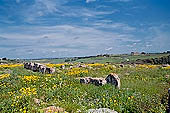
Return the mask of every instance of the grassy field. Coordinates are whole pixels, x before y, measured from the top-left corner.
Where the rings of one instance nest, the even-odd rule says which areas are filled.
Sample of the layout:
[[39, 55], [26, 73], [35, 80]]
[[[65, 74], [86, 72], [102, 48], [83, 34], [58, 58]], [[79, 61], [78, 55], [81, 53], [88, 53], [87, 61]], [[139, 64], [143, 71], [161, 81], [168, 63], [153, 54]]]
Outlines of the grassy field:
[[79, 59], [74, 62], [78, 62], [91, 63], [104, 63], [108, 62], [113, 63], [119, 63], [127, 61], [128, 58], [130, 62], [131, 61], [136, 61], [138, 59], [144, 59], [159, 58], [165, 56], [166, 56], [170, 55], [170, 54], [154, 54], [140, 55], [130, 55], [127, 54], [123, 55], [111, 55], [108, 57], [95, 57], [91, 58]]
[[[113, 63], [121, 63], [127, 61], [128, 58], [130, 62], [131, 61], [136, 61], [138, 59], [143, 59], [158, 58], [165, 56], [166, 56], [170, 55], [170, 54], [155, 54], [139, 55], [132, 55], [126, 54], [122, 55], [122, 54], [120, 55], [111, 55], [108, 57], [98, 56], [100, 57], [95, 56], [97, 57], [85, 58], [77, 59], [75, 61], [71, 61], [71, 63], [72, 62], [78, 63], [76, 62], [92, 63], [108, 63], [106, 62]], [[70, 62], [70, 61], [66, 61], [66, 60], [69, 60], [67, 59], [71, 60], [76, 58], [59, 58], [55, 59], [55, 58], [53, 59], [47, 59], [33, 60], [35, 59], [31, 60], [27, 60], [25, 61], [30, 61], [42, 63], [55, 63], [53, 64], [60, 63], [64, 63], [65, 61], [68, 62]]]
[[[67, 69], [60, 69], [60, 64], [50, 66], [55, 67], [57, 71], [53, 74], [43, 74], [24, 69], [22, 65], [13, 65], [13, 64], [6, 66], [0, 65], [0, 90], [1, 88], [0, 97], [0, 112], [5, 113], [20, 112], [27, 113], [25, 112], [32, 113], [43, 112], [44, 108], [51, 106], [58, 106], [65, 109], [66, 112], [72, 113], [81, 112], [83, 113], [92, 108], [106, 108], [113, 109], [121, 113], [139, 113], [144, 112], [165, 113], [167, 105], [168, 99], [168, 94], [167, 92], [170, 85], [170, 78], [167, 78], [166, 75], [170, 75], [170, 68], [162, 68], [158, 66], [150, 66], [146, 65], [138, 66], [134, 67], [127, 65], [123, 68], [119, 68], [116, 64], [114, 65], [102, 64], [90, 64], [88, 63], [86, 68], [69, 68], [70, 64], [65, 64]], [[109, 84], [102, 86], [97, 86], [90, 84], [81, 84], [77, 78], [80, 77], [90, 76], [93, 77], [106, 77], [110, 73], [114, 73], [119, 74], [121, 81], [121, 88], [118, 90], [113, 86]], [[41, 101], [38, 105], [34, 101], [35, 98]], [[75, 62], [73, 66], [77, 65]]]

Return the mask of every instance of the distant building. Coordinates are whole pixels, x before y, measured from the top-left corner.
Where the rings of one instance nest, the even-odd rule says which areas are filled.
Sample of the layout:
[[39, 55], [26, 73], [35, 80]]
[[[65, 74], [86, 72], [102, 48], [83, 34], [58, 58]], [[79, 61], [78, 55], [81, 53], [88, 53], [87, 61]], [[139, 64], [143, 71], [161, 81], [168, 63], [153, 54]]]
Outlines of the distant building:
[[140, 55], [140, 53], [138, 52], [131, 52], [131, 55]]

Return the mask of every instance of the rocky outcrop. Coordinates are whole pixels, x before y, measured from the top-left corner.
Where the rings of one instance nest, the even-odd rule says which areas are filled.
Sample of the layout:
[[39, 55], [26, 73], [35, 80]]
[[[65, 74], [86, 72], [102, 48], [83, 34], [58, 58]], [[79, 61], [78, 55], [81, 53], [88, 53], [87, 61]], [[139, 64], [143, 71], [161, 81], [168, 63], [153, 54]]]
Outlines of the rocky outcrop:
[[55, 68], [51, 68], [39, 63], [24, 63], [24, 68], [31, 70], [35, 72], [40, 72], [44, 74], [45, 73], [51, 74], [55, 72]]
[[96, 78], [88, 77], [80, 78], [80, 83], [89, 84], [93, 84], [97, 86], [101, 86], [107, 83], [114, 85], [115, 87], [119, 89], [120, 87], [120, 79], [118, 75], [116, 74], [112, 73], [110, 74], [105, 78]]

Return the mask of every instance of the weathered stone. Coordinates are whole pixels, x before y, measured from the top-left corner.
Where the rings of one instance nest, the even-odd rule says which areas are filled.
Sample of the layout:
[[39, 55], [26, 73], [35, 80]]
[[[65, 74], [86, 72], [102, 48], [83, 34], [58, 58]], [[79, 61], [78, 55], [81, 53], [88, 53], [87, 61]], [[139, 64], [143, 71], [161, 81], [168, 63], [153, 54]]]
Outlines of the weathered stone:
[[51, 74], [55, 72], [55, 69], [54, 68], [50, 68], [46, 67], [45, 73]]
[[86, 77], [84, 78], [80, 78], [80, 83], [89, 84], [91, 80], [91, 78], [90, 77]]
[[38, 67], [34, 65], [32, 69], [32, 71], [36, 72]]
[[65, 65], [61, 65], [60, 67], [61, 69], [65, 69]]
[[54, 112], [61, 113], [67, 113], [63, 108], [52, 106], [45, 108], [44, 111], [46, 113], [56, 113]]
[[34, 98], [33, 99], [34, 103], [38, 105], [40, 105], [41, 101], [40, 99]]
[[24, 68], [29, 69], [35, 72], [40, 72], [44, 74], [45, 73], [51, 74], [55, 72], [55, 69], [53, 68], [45, 67], [47, 66], [37, 63], [24, 63]]
[[50, 72], [53, 73], [55, 72], [55, 68], [50, 68]]
[[24, 63], [24, 68], [28, 69], [28, 63]]
[[33, 70], [35, 72], [39, 71], [39, 65], [41, 64], [37, 63], [34, 63]]
[[113, 85], [117, 88], [120, 88], [120, 79], [117, 74], [114, 74], [112, 73], [108, 75], [105, 79], [103, 78], [92, 78], [90, 77], [80, 78], [80, 83], [89, 84], [93, 84], [97, 86], [101, 86], [107, 83], [109, 83]]
[[46, 67], [43, 66], [41, 69], [41, 72], [44, 73], [46, 72]]
[[95, 85], [100, 86], [106, 84], [106, 80], [103, 78], [93, 78], [90, 80], [90, 84], [91, 83]]
[[91, 84], [89, 83], [99, 86], [106, 84], [106, 80], [103, 78], [96, 78], [86, 77], [84, 78], [80, 78], [80, 83]]
[[115, 87], [120, 89], [120, 79], [118, 75], [113, 73], [112, 73], [108, 75], [105, 80], [108, 82], [106, 83], [109, 83], [115, 86]]
[[29, 63], [28, 65], [28, 69], [33, 70], [34, 63]]
[[51, 74], [50, 73], [50, 68], [46, 67], [45, 73]]
[[97, 109], [90, 109], [86, 112], [89, 113], [119, 113], [117, 111], [111, 110], [107, 108], [101, 108]]

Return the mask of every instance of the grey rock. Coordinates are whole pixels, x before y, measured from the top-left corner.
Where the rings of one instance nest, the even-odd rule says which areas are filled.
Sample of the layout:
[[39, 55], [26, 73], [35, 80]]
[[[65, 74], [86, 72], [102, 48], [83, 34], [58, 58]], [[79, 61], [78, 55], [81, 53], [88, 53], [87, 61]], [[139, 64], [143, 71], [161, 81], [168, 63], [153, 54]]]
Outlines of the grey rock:
[[40, 72], [44, 74], [45, 73], [51, 74], [55, 72], [55, 68], [51, 68], [46, 66], [39, 63], [24, 63], [24, 68], [31, 70], [35, 72]]
[[109, 83], [113, 85], [117, 88], [120, 89], [120, 79], [118, 75], [113, 73], [112, 73], [108, 75], [105, 80], [108, 82], [106, 83]]
[[89, 84], [93, 84], [97, 86], [101, 86], [105, 84], [106, 84], [106, 80], [103, 78], [94, 78], [90, 77], [86, 77], [84, 78], [80, 78], [80, 83]]
[[117, 111], [111, 110], [107, 108], [101, 108], [97, 109], [90, 109], [86, 112], [89, 113], [119, 113]]

